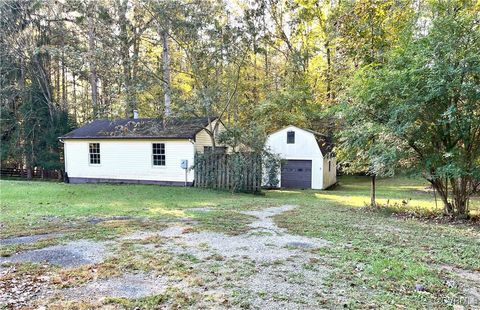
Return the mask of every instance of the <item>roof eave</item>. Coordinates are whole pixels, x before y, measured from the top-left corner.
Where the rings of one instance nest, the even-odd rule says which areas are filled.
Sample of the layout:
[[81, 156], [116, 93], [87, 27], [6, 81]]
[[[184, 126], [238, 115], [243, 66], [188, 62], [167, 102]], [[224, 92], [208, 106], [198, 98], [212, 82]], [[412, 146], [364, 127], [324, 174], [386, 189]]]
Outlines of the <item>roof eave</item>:
[[110, 136], [101, 137], [97, 136], [93, 136], [73, 137], [68, 137], [62, 136], [64, 137], [60, 137], [57, 139], [70, 140], [90, 140], [94, 139], [99, 140], [127, 140], [148, 139], [166, 139], [164, 140], [171, 139], [186, 139], [186, 140], [195, 138], [193, 137], [195, 136], [177, 136], [173, 137], [157, 136], [138, 136], [126, 137], [116, 136], [118, 137]]
[[217, 120], [221, 122], [223, 126], [225, 126], [224, 124], [218, 116], [215, 116], [211, 118], [210, 122], [203, 126], [198, 128], [198, 129], [194, 134], [193, 136], [195, 137], [196, 135], [202, 131], [202, 130], [207, 129], [207, 126], [213, 122]]

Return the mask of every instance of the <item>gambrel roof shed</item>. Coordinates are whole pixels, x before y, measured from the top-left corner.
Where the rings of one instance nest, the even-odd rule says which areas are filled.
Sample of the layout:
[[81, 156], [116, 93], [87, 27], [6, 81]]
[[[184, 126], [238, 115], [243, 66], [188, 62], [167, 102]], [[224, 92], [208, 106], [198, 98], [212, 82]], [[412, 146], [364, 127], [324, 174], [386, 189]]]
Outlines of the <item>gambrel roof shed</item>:
[[287, 188], [302, 188], [325, 189], [336, 183], [336, 161], [333, 142], [331, 137], [308, 129], [304, 129], [291, 125], [269, 135], [266, 142], [266, 146], [269, 151], [278, 155], [282, 160], [281, 170], [278, 176], [280, 182], [279, 186]]

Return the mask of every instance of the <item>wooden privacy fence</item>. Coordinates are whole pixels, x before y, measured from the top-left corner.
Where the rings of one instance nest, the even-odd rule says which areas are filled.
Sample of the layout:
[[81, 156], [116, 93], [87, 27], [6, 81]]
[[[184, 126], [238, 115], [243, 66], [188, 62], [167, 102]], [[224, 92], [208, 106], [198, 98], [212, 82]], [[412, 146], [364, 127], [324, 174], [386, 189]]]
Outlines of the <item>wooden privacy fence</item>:
[[213, 152], [208, 152], [204, 154], [198, 154], [195, 156], [194, 171], [195, 180], [194, 185], [198, 187], [229, 190], [236, 192], [251, 192], [253, 193], [261, 191], [262, 169], [262, 159], [260, 154], [248, 153], [237, 153], [229, 154]]

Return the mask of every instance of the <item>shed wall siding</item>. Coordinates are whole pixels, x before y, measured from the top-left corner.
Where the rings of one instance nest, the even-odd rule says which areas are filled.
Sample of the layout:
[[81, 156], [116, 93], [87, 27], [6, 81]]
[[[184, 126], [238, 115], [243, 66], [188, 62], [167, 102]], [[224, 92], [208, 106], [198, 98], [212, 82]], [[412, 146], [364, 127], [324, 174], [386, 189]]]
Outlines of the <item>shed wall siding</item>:
[[[213, 144], [210, 136], [204, 128], [203, 130], [202, 130], [196, 134], [195, 139], [195, 152], [202, 153], [204, 152], [204, 147], [207, 146], [213, 146]], [[217, 131], [215, 134], [216, 136], [220, 133], [225, 129], [222, 123], [220, 123], [218, 127]], [[216, 120], [212, 122], [212, 126], [216, 126], [217, 120]]]
[[[285, 128], [270, 135], [267, 139], [266, 145], [271, 148], [274, 153], [280, 154], [282, 158], [287, 158], [296, 159], [294, 158], [302, 159], [302, 157], [306, 159], [318, 157], [323, 157], [314, 135], [309, 132], [293, 126]], [[295, 131], [295, 144], [287, 144], [287, 131]]]
[[[193, 165], [194, 159], [194, 144], [187, 140], [117, 140], [93, 139], [91, 140], [65, 140], [65, 168], [69, 177], [80, 178], [117, 179], [180, 182], [185, 182], [185, 170], [181, 169], [180, 163], [183, 158], [189, 160], [189, 166]], [[166, 166], [153, 166], [152, 159], [152, 143], [165, 143], [166, 162]], [[100, 147], [101, 165], [93, 165], [89, 163], [89, 143], [100, 143]], [[190, 169], [187, 176], [187, 181], [192, 183], [194, 174]]]
[[204, 151], [204, 147], [207, 146], [212, 146], [212, 143], [210, 135], [209, 135], [205, 129], [202, 130], [196, 134], [195, 141], [195, 151], [201, 153], [205, 152]]
[[[323, 174], [323, 184], [322, 189], [325, 189], [331, 186], [337, 182], [336, 177], [336, 157], [332, 157], [328, 158], [326, 156], [323, 160], [324, 171]], [[330, 162], [331, 168], [329, 172], [329, 160]]]
[[[272, 152], [279, 155], [283, 159], [312, 160], [312, 189], [323, 189], [323, 157], [314, 135], [309, 132], [293, 126], [290, 126], [272, 134], [267, 138], [266, 147]], [[295, 131], [295, 144], [287, 144], [287, 131]], [[281, 174], [279, 173], [280, 184], [281, 186]]]

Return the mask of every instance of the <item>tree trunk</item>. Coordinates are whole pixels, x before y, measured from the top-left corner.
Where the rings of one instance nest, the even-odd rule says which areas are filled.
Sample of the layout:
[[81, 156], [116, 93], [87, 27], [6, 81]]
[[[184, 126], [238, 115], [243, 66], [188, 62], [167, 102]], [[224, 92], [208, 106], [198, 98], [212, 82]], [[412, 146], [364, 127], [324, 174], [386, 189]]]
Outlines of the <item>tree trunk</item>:
[[54, 99], [58, 105], [61, 105], [61, 95], [60, 80], [61, 72], [60, 74], [61, 68], [61, 61], [55, 57], [55, 89], [54, 96], [55, 94], [55, 99]]
[[118, 3], [119, 7], [119, 15], [120, 37], [121, 44], [120, 49], [120, 54], [122, 63], [123, 71], [123, 79], [125, 102], [125, 109], [126, 117], [128, 118], [132, 117], [134, 108], [136, 109], [135, 103], [133, 99], [132, 91], [131, 78], [131, 62], [129, 50], [130, 50], [130, 46], [127, 25], [127, 10], [128, 0], [125, 0]]
[[30, 180], [34, 177], [33, 176], [32, 168], [29, 164], [27, 167], [27, 179]]
[[63, 179], [63, 170], [61, 169], [60, 168], [57, 172], [57, 179], [58, 181], [62, 181]]
[[168, 34], [166, 30], [160, 32], [162, 43], [163, 50], [162, 55], [163, 72], [164, 86], [163, 85], [164, 92], [164, 126], [166, 126], [167, 119], [171, 116], [171, 96], [170, 73], [170, 57], [168, 41]]
[[454, 211], [453, 205], [448, 200], [448, 179], [446, 176], [445, 180], [444, 195], [444, 209], [445, 214], [452, 214]]
[[469, 183], [466, 177], [456, 178], [451, 178], [450, 182], [452, 185], [453, 205], [455, 214], [462, 216], [467, 216], [468, 214], [469, 189], [468, 188]]
[[65, 58], [65, 54], [63, 48], [62, 49], [62, 106], [63, 110], [68, 112], [67, 97], [67, 88], [66, 73]]
[[102, 80], [101, 86], [102, 88], [102, 103], [103, 113], [104, 117], [107, 113], [107, 117], [110, 113], [108, 113], [110, 105], [110, 97], [109, 88], [106, 81]]
[[[441, 198], [444, 205], [444, 215], [451, 215], [468, 216], [469, 210], [468, 208], [470, 196], [473, 191], [470, 189], [471, 183], [467, 177], [462, 177], [460, 178], [438, 178], [433, 180], [429, 180], [432, 185], [436, 190]], [[448, 186], [450, 182], [451, 188], [452, 198], [453, 199], [449, 200], [449, 191]]]
[[444, 179], [446, 180], [445, 182], [440, 178], [436, 178], [438, 179], [429, 180], [433, 187], [435, 188], [439, 195], [444, 205], [444, 213], [445, 215], [449, 215], [453, 213], [453, 208], [452, 204], [448, 201], [448, 179]]
[[85, 100], [82, 100], [82, 122], [85, 122], [87, 119], [88, 121], [88, 112], [90, 107], [89, 104], [90, 100], [89, 93], [90, 95], [88, 86], [90, 85], [89, 83], [85, 83], [84, 85], [85, 89], [83, 93], [85, 94]]
[[254, 104], [255, 104], [259, 102], [259, 98], [258, 94], [259, 94], [257, 85], [258, 81], [257, 71], [257, 52], [258, 48], [257, 46], [256, 35], [254, 35], [253, 38], [253, 75], [252, 100]]
[[376, 175], [372, 175], [371, 178], [371, 205], [372, 207], [376, 207], [377, 206], [376, 201]]
[[327, 61], [326, 78], [326, 84], [327, 90], [326, 88], [327, 95], [327, 99], [331, 105], [332, 98], [331, 81], [332, 83], [331, 66], [331, 57], [330, 42], [327, 41], [326, 45], [325, 43]]
[[269, 70], [270, 70], [269, 66], [268, 51], [268, 46], [267, 44], [264, 48], [264, 58], [265, 68], [264, 66], [265, 73], [264, 90], [265, 92], [269, 90], [270, 89], [269, 84], [270, 74]]
[[[133, 53], [131, 61], [131, 80], [134, 85], [136, 85], [138, 81], [137, 82], [138, 68], [138, 64], [140, 56], [139, 54], [140, 52], [140, 43], [139, 36], [141, 36], [137, 33], [135, 33], [132, 38], [133, 42]], [[135, 103], [135, 107], [136, 105], [136, 98], [134, 95], [132, 99]]]
[[90, 78], [91, 92], [91, 96], [93, 115], [94, 119], [98, 118], [98, 88], [97, 84], [98, 80], [96, 63], [95, 56], [95, 25], [94, 16], [96, 9], [94, 1], [91, 5], [89, 14], [88, 19], [88, 31], [89, 53]]
[[77, 115], [77, 100], [76, 95], [77, 97], [76, 88], [76, 77], [75, 73], [72, 74], [73, 90], [73, 95], [72, 100], [73, 98], [73, 110], [75, 123], [78, 122]]

